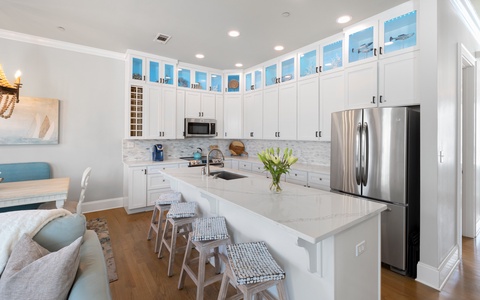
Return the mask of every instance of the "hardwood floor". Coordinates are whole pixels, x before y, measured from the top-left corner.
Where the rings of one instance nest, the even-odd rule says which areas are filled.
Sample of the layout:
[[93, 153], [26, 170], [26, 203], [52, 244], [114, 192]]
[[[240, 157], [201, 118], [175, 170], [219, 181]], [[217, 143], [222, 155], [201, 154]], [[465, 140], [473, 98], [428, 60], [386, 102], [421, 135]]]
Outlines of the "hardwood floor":
[[[179, 291], [177, 287], [183, 255], [178, 253], [175, 259], [175, 274], [171, 277], [167, 277], [167, 256], [162, 259], [157, 259], [157, 254], [153, 252], [154, 239], [147, 242], [146, 238], [152, 213], [149, 212], [127, 215], [123, 208], [85, 214], [88, 220], [100, 217], [106, 217], [108, 225], [119, 279], [110, 284], [113, 300], [142, 299], [165, 299], [186, 300], [195, 299], [196, 288], [191, 279], [187, 277], [184, 288]], [[381, 300], [400, 299], [443, 300], [480, 299], [480, 244], [479, 239], [463, 238], [463, 260], [452, 275], [441, 292], [417, 282], [413, 279], [402, 276], [382, 267]], [[205, 288], [205, 300], [217, 299], [220, 283]], [[229, 295], [234, 291], [230, 289]], [[316, 298], [312, 294], [312, 300]]]

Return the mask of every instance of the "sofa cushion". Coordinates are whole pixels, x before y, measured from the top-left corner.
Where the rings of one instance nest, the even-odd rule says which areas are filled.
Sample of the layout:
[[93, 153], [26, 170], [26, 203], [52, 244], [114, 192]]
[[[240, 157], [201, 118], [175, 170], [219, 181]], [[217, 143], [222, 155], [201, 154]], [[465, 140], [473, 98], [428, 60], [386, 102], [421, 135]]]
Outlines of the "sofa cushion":
[[51, 252], [56, 251], [68, 245], [69, 245], [79, 237], [83, 236], [86, 230], [86, 220], [84, 215], [80, 214], [73, 214], [54, 219], [45, 225], [32, 239]]
[[0, 299], [66, 299], [75, 277], [80, 260], [79, 253], [82, 238], [76, 239], [71, 245], [67, 246], [56, 252], [51, 253], [34, 241], [25, 233], [14, 247], [0, 280]]

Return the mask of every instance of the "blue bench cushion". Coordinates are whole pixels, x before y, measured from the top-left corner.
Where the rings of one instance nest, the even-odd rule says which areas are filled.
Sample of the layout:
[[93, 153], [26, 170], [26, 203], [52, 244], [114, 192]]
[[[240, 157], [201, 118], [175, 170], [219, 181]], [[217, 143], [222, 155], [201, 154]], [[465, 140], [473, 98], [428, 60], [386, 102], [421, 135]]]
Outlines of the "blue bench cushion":
[[29, 162], [25, 163], [20, 163], [0, 164], [0, 177], [4, 178], [3, 182], [11, 182], [32, 180], [36, 180], [47, 179], [51, 178], [51, 174], [50, 165], [44, 162]]

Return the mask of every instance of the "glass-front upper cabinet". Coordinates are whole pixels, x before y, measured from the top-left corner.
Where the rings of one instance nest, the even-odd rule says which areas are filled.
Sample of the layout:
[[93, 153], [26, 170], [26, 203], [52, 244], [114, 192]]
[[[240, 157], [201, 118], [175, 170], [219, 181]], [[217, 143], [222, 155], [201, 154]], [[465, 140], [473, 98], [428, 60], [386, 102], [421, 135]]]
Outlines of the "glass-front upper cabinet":
[[299, 79], [301, 79], [319, 73], [320, 69], [319, 70], [318, 57], [318, 51], [316, 46], [315, 48], [310, 50], [302, 51], [299, 54]]
[[326, 72], [332, 70], [338, 69], [343, 67], [343, 40], [341, 39], [323, 46], [322, 47], [322, 62], [323, 72]]
[[222, 92], [222, 75], [218, 74], [211, 73], [210, 76], [210, 88], [209, 90], [213, 92]]
[[414, 47], [417, 45], [417, 14], [416, 10], [414, 10], [396, 17], [383, 21], [383, 38], [382, 36], [384, 50], [379, 52], [382, 54], [387, 54], [401, 50]]
[[134, 80], [143, 81], [145, 80], [145, 68], [144, 64], [145, 60], [144, 58], [136, 57], [131, 57], [131, 75], [130, 79]]
[[244, 91], [247, 92], [260, 89], [262, 88], [262, 70], [253, 70], [246, 73], [245, 74], [245, 86]]
[[207, 90], [207, 72], [195, 71], [195, 82], [192, 87], [193, 88], [203, 90]]
[[376, 55], [375, 43], [376, 31], [374, 26], [370, 26], [362, 30], [348, 34], [347, 36], [348, 42], [348, 62], [352, 63], [370, 58]]
[[175, 65], [167, 63], [162, 63], [158, 61], [154, 60], [148, 60], [148, 76], [147, 83], [157, 83], [169, 85], [173, 85], [175, 76], [174, 73]]
[[225, 91], [227, 93], [237, 93], [241, 92], [241, 87], [240, 89], [241, 83], [241, 79], [242, 75], [239, 73], [235, 73], [231, 74], [226, 74], [225, 77], [226, 78]]
[[295, 74], [296, 70], [296, 60], [295, 56], [288, 56], [276, 61], [271, 61], [266, 63], [265, 72], [265, 88], [273, 85], [291, 81], [297, 79]]
[[177, 86], [183, 88], [190, 88], [191, 84], [191, 71], [192, 70], [181, 67], [179, 67], [178, 70], [178, 82]]

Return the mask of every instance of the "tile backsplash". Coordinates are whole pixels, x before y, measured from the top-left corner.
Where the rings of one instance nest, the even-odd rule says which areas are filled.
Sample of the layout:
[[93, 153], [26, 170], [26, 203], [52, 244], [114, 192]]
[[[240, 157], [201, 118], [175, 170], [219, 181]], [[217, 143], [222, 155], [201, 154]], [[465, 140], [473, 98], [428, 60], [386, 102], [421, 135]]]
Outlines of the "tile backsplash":
[[[143, 140], [123, 139], [123, 161], [144, 161], [152, 159], [152, 146], [155, 144], [162, 144], [164, 149], [164, 156], [166, 159], [177, 158], [187, 156], [192, 156], [197, 147], [202, 148], [203, 155], [207, 154], [210, 145], [218, 145], [219, 149], [227, 156], [231, 155], [228, 149], [232, 140], [223, 140], [200, 138], [191, 138], [180, 140]], [[300, 163], [329, 166], [330, 162], [330, 142], [300, 141], [288, 141], [266, 140], [242, 140], [245, 146], [245, 151], [248, 152], [250, 157], [256, 157], [256, 154], [269, 147], [280, 147], [280, 149], [289, 148], [293, 149], [293, 154], [298, 157]]]

